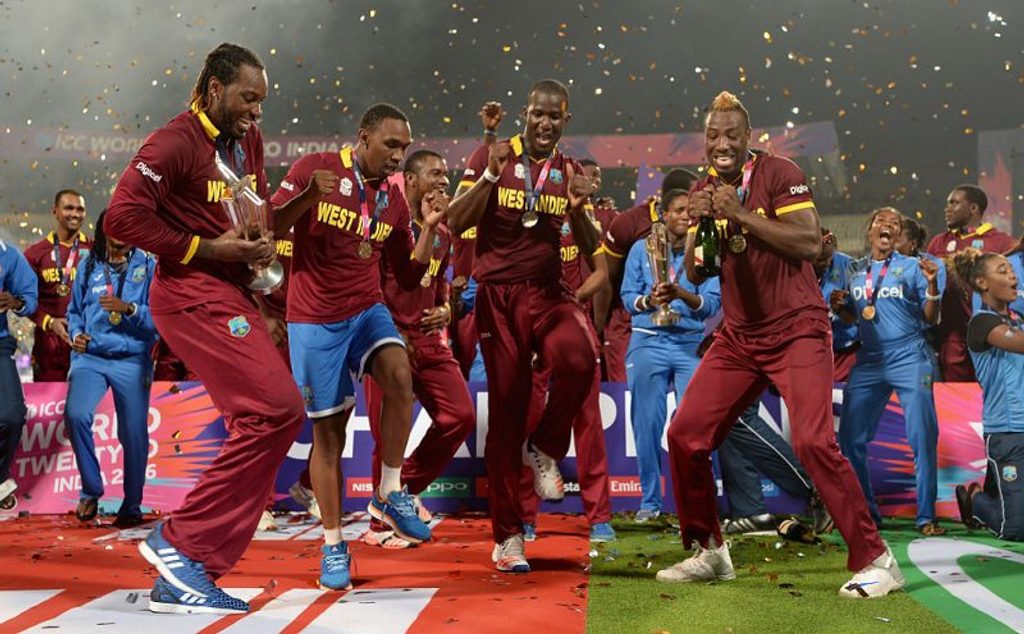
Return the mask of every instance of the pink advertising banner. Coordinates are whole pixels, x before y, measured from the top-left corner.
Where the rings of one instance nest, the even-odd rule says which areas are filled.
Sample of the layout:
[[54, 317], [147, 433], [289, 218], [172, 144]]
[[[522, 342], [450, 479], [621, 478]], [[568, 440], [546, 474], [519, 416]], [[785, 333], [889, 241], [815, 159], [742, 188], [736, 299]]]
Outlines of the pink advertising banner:
[[[144, 506], [169, 512], [179, 506], [203, 470], [215, 456], [226, 433], [221, 416], [200, 384], [154, 384], [149, 415], [150, 444]], [[16, 510], [34, 513], [65, 513], [75, 508], [81, 484], [63, 419], [66, 383], [25, 384], [29, 418], [12, 465], [12, 476], [18, 481], [20, 502]], [[953, 488], [957, 483], [984, 478], [985, 457], [981, 431], [981, 391], [976, 384], [935, 384], [935, 397], [940, 423], [939, 451], [939, 515], [957, 518]], [[884, 515], [913, 516], [915, 509], [913, 463], [899, 403], [893, 397], [886, 409], [868, 454], [875, 493]], [[484, 385], [471, 384], [471, 394], [479, 412], [477, 429], [459, 450], [446, 472], [425, 493], [433, 510], [446, 511], [486, 508], [485, 468], [483, 458], [487, 395]], [[613, 510], [635, 510], [639, 502], [635, 452], [625, 384], [603, 384], [601, 396]], [[369, 478], [372, 443], [361, 392], [349, 426], [343, 465], [345, 480], [345, 510], [362, 510], [372, 489]], [[105, 511], [116, 511], [122, 497], [122, 450], [116, 439], [116, 419], [110, 394], [98, 406], [94, 423], [97, 453], [107, 487], [101, 505]], [[309, 452], [311, 431], [307, 422], [277, 475], [276, 498], [284, 508], [291, 504], [286, 490], [295, 482]], [[788, 437], [791, 420], [778, 398], [766, 393], [762, 399], [761, 416], [779, 433]], [[568, 495], [566, 501], [548, 511], [577, 512], [581, 510], [573, 451], [562, 464]], [[790, 499], [767, 479], [762, 486], [770, 512], [801, 512], [804, 501]], [[417, 405], [409, 444], [417, 444], [432, 421]], [[838, 416], [842, 398], [841, 385], [834, 392], [835, 412]], [[667, 452], [663, 452], [666, 491], [672, 486], [667, 467]], [[672, 496], [666, 497], [667, 511], [672, 511]], [[669, 411], [675, 406], [669, 397]]]

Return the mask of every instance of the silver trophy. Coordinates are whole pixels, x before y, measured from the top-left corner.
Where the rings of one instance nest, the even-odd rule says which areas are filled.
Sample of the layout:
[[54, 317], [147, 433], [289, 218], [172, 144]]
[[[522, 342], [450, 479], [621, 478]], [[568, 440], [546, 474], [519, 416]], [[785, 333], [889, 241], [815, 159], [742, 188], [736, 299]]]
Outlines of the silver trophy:
[[[655, 222], [649, 235], [645, 240], [645, 247], [655, 287], [662, 283], [671, 283], [669, 276], [669, 263], [671, 259], [671, 244], [669, 240], [665, 224], [661, 222]], [[652, 317], [652, 322], [658, 326], [668, 326], [673, 325], [679, 321], [680, 315], [671, 309], [668, 304], [660, 304]]]
[[[218, 170], [225, 180], [230, 191], [230, 196], [227, 191], [221, 198], [221, 202], [228, 216], [232, 226], [243, 238], [256, 239], [266, 235], [268, 223], [268, 204], [253, 190], [249, 179], [239, 178], [222, 160], [219, 153], [215, 152], [215, 162]], [[282, 283], [284, 276], [283, 265], [275, 258], [271, 264], [265, 267], [250, 265], [254, 276], [248, 286], [251, 290], [268, 295]]]

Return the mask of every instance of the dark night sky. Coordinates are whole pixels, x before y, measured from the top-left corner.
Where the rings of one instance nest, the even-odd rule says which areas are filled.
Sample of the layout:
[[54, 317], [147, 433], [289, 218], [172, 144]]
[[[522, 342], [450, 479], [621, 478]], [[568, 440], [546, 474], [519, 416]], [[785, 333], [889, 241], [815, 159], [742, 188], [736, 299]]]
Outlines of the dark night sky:
[[[745, 101], [757, 126], [833, 120], [849, 185], [846, 194], [820, 198], [822, 214], [863, 213], [880, 204], [893, 204], [908, 212], [921, 212], [933, 230], [941, 224], [942, 201], [952, 185], [976, 180], [977, 132], [1021, 126], [1024, 101], [1024, 2], [917, 0], [866, 2], [831, 0], [592, 2], [461, 2], [376, 0], [363, 2], [285, 1], [146, 3], [145, 9], [115, 11], [110, 2], [32, 2], [0, 1], [0, 135], [6, 125], [93, 131], [147, 132], [181, 110], [206, 52], [223, 40], [237, 41], [258, 51], [267, 63], [271, 86], [263, 126], [267, 134], [350, 135], [363, 108], [377, 101], [390, 101], [408, 111], [417, 136], [465, 136], [479, 133], [478, 106], [492, 97], [518, 113], [529, 83], [549, 75], [571, 84], [573, 120], [567, 134], [655, 133], [700, 130], [700, 111], [718, 90], [731, 89]], [[86, 189], [91, 210], [99, 211], [124, 164], [22, 160], [8, 153], [0, 162], [0, 231], [29, 240], [33, 230], [48, 229], [52, 193], [65, 185]], [[620, 207], [626, 207], [633, 174], [621, 169], [612, 178]]]

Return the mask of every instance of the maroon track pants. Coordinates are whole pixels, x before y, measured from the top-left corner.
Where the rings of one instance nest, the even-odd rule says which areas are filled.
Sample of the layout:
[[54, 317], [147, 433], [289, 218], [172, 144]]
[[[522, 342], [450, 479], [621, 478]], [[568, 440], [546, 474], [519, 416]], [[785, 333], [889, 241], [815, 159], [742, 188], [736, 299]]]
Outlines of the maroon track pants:
[[711, 467], [711, 452], [718, 447], [736, 419], [772, 381], [786, 402], [792, 423], [792, 445], [849, 547], [848, 568], [860, 571], [885, 550], [854, 472], [846, 458], [841, 453], [835, 438], [832, 408], [833, 368], [830, 327], [826, 320], [799, 313], [772, 332], [761, 332], [748, 336], [724, 327], [698, 367], [673, 418], [667, 436], [684, 549], [694, 542], [707, 547], [709, 537], [722, 544], [717, 514], [714, 482]]
[[[306, 418], [302, 398], [255, 305], [239, 291], [234, 297], [172, 313], [152, 315], [157, 328], [177, 355], [202, 381], [213, 402], [223, 415], [228, 435], [219, 451], [182, 504], [165, 523], [164, 537], [191, 559], [201, 562], [214, 580], [228, 572], [247, 549], [272, 489], [276, 473]], [[248, 323], [248, 330], [242, 334], [240, 317]], [[227, 322], [235, 323], [235, 336]]]
[[556, 283], [480, 284], [477, 297], [476, 320], [488, 381], [488, 425], [485, 454], [489, 483], [489, 499], [494, 539], [499, 543], [513, 535], [522, 533], [523, 511], [520, 489], [523, 446], [527, 436], [526, 426], [533, 387], [532, 357], [536, 353], [551, 364], [551, 376], [548, 402], [530, 439], [534, 446], [556, 460], [561, 460], [568, 451], [573, 421], [591, 392], [597, 364], [597, 351], [588, 330], [587, 320], [582, 310], [565, 287]]
[[[413, 336], [411, 340], [412, 353], [410, 358], [414, 394], [431, 418], [432, 423], [418, 446], [404, 462], [402, 469], [402, 481], [413, 495], [421, 494], [446, 468], [461, 444], [466, 440], [476, 423], [476, 414], [466, 382], [450, 349], [433, 337]], [[383, 392], [368, 375], [363, 379], [371, 431], [375, 442], [373, 458], [373, 490], [378, 488], [381, 476], [380, 431]]]
[[[609, 522], [611, 518], [610, 495], [607, 460], [599, 402], [600, 394], [600, 372], [595, 370], [592, 387], [582, 408], [574, 418], [572, 428], [577, 460], [577, 478], [585, 514], [590, 525]], [[539, 367], [534, 371], [533, 390], [527, 432], [531, 432], [539, 421], [544, 408], [551, 372], [545, 367]], [[524, 522], [535, 524], [541, 502], [534, 489], [534, 477], [532, 469], [523, 465], [521, 485]]]

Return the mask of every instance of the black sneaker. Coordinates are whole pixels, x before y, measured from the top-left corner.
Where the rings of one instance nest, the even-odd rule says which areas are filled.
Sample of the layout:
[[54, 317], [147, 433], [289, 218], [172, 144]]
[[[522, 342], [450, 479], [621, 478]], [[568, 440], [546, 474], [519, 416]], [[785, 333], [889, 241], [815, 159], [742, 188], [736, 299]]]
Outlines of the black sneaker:
[[76, 508], [75, 514], [78, 520], [82, 522], [90, 522], [98, 515], [98, 502], [97, 498], [86, 497], [80, 499]]
[[830, 533], [835, 528], [835, 523], [816, 490], [813, 490], [808, 500], [808, 505], [807, 510], [812, 520], [812, 529], [814, 533], [820, 535]]
[[981, 488], [976, 482], [972, 482], [968, 486], [958, 485], [955, 488], [955, 494], [961, 519], [965, 526], [970, 529], [978, 529], [982, 528], [981, 523], [976, 520], [973, 515], [973, 495]]
[[722, 532], [726, 534], [743, 534], [769, 531], [772, 532], [776, 531], [777, 522], [775, 517], [771, 514], [766, 513], [758, 515], [726, 520], [722, 526]]

